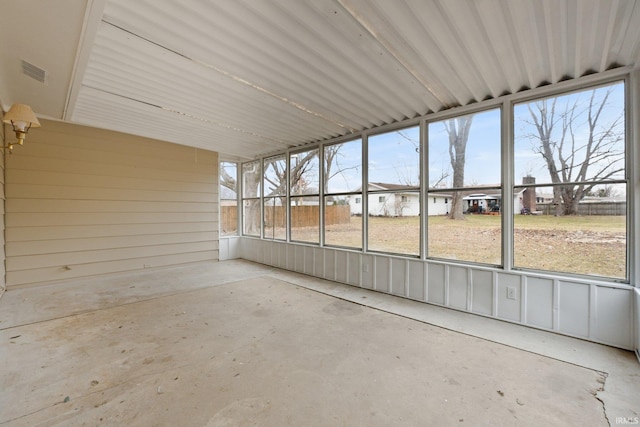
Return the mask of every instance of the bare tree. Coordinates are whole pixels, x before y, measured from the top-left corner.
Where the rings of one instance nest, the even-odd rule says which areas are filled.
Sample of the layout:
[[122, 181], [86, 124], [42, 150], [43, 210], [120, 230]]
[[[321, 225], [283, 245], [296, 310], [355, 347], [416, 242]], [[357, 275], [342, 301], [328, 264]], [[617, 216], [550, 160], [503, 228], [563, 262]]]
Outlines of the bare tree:
[[623, 113], [619, 114], [611, 120], [603, 115], [614, 88], [592, 90], [586, 102], [577, 96], [563, 106], [558, 104], [558, 97], [551, 100], [543, 100], [527, 105], [531, 121], [524, 122], [534, 127], [534, 132], [526, 136], [532, 140], [534, 152], [540, 154], [544, 160], [554, 187], [554, 203], [557, 207], [555, 215], [576, 215], [578, 211], [578, 204], [600, 181], [612, 178], [624, 170], [624, 147], [620, 142], [624, 140]]
[[254, 199], [258, 197], [259, 197], [259, 187], [261, 180], [261, 170], [259, 162], [253, 162], [251, 169], [242, 169], [243, 195], [250, 195], [253, 199], [247, 200], [244, 201], [243, 215], [244, 221], [244, 232], [252, 235], [260, 234], [260, 206], [259, 199]]
[[[281, 197], [281, 203], [285, 197], [287, 185], [287, 177], [286, 162], [269, 162], [270, 173], [258, 173], [260, 163], [256, 163], [255, 168], [248, 171], [243, 171], [243, 194], [254, 200], [245, 200], [244, 218], [245, 216], [245, 231], [249, 234], [256, 234], [260, 232], [260, 210], [259, 193], [260, 183], [264, 181], [264, 198]], [[317, 166], [318, 156], [318, 149], [298, 154], [297, 160], [291, 164], [290, 180], [291, 184], [291, 196], [303, 195], [312, 190], [309, 182], [305, 177]], [[325, 147], [325, 186], [330, 178], [339, 174], [350, 168], [340, 167], [338, 159], [340, 154], [341, 144]], [[226, 169], [220, 168], [220, 185], [234, 191], [238, 188], [236, 178], [230, 175]], [[320, 190], [315, 188], [315, 194]]]
[[224, 187], [225, 187], [234, 192], [237, 192], [237, 182], [235, 176], [231, 176], [225, 167], [221, 165], [220, 170], [220, 180], [219, 184]]
[[453, 180], [452, 187], [454, 188], [451, 209], [449, 214], [449, 218], [456, 220], [464, 219], [463, 210], [463, 202], [464, 192], [457, 190], [464, 186], [464, 178], [466, 154], [466, 148], [470, 129], [474, 115], [468, 115], [447, 120], [443, 123], [449, 137], [449, 152], [453, 176]]
[[429, 187], [430, 189], [434, 189], [444, 187], [446, 187], [446, 180], [448, 180], [451, 175], [450, 171], [446, 170], [443, 168], [440, 176], [433, 180], [429, 183]]

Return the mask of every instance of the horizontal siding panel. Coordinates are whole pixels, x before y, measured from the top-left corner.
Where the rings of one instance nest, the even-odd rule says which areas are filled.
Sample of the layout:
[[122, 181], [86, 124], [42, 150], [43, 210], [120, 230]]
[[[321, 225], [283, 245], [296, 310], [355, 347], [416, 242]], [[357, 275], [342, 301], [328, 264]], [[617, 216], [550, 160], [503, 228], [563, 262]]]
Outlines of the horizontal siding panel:
[[116, 200], [186, 202], [203, 202], [212, 203], [217, 202], [217, 193], [196, 193], [176, 191], [140, 190], [105, 188], [92, 188], [72, 186], [61, 186], [18, 184], [6, 184], [7, 198], [28, 198], [90, 200]]
[[9, 211], [5, 216], [6, 261], [7, 279], [11, 286], [193, 262], [218, 259], [218, 220], [217, 153], [119, 133], [45, 120], [30, 138], [30, 143], [18, 150], [8, 161], [5, 173], [7, 201], [3, 207]]
[[51, 240], [36, 240], [17, 242], [9, 242], [6, 247], [8, 256], [42, 255], [59, 252], [59, 253], [108, 249], [138, 247], [143, 243], [146, 245], [162, 245], [184, 243], [207, 242], [217, 242], [217, 232], [211, 231], [207, 232], [176, 233], [168, 234], [153, 234], [149, 235], [93, 237]]
[[33, 266], [44, 267], [59, 267], [63, 268], [66, 266], [73, 268], [74, 265], [129, 259], [154, 257], [155, 256], [176, 254], [192, 252], [202, 252], [214, 250], [218, 250], [218, 241], [208, 241], [206, 242], [185, 243], [177, 244], [136, 246], [138, 247], [72, 252], [60, 252], [41, 255], [13, 256], [7, 258], [6, 265], [6, 270], [10, 271], [25, 270], [33, 268]]
[[11, 170], [6, 172], [6, 184], [31, 184], [40, 185], [63, 186], [73, 183], [78, 184], [83, 187], [101, 188], [131, 189], [165, 191], [179, 191], [201, 193], [216, 193], [217, 189], [214, 185], [199, 183], [188, 183], [162, 179], [164, 177], [159, 173], [156, 179], [144, 179], [124, 177], [87, 175], [81, 174], [54, 172], [35, 172], [24, 170]]
[[176, 254], [153, 257], [131, 259], [87, 264], [74, 266], [70, 271], [63, 268], [57, 267], [34, 268], [26, 270], [7, 272], [7, 287], [46, 282], [72, 279], [91, 276], [130, 271], [143, 269], [145, 264], [149, 268], [183, 264], [205, 261], [217, 261], [218, 257], [218, 250], [210, 251]]
[[[110, 164], [155, 169], [161, 171], [167, 170], [172, 171], [185, 171], [189, 165], [194, 173], [207, 174], [216, 170], [215, 165], [196, 157], [193, 152], [194, 148], [182, 147], [191, 152], [188, 160], [181, 162], [175, 157], [169, 156], [162, 158], [154, 157], [151, 152], [146, 155], [134, 155], [126, 151], [116, 152], [108, 150], [97, 150], [87, 145], [83, 148], [77, 148], [66, 146], [57, 146], [43, 142], [39, 143], [29, 138], [30, 148], [19, 153], [15, 151], [14, 156], [28, 156], [49, 159], [54, 162], [61, 159], [81, 161], [91, 164]], [[7, 163], [7, 170], [12, 169], [11, 159]]]
[[121, 224], [166, 223], [211, 222], [217, 222], [217, 215], [214, 213], [189, 212], [179, 213], [172, 212], [166, 213], [159, 212], [143, 213], [124, 213], [111, 212], [107, 213], [10, 213], [6, 214], [6, 227], [44, 226], [97, 225]]
[[150, 158], [156, 161], [167, 160], [177, 164], [183, 164], [189, 162], [196, 162], [200, 164], [217, 165], [217, 154], [214, 152], [132, 135], [89, 127], [75, 126], [71, 128], [68, 124], [44, 120], [41, 128], [33, 129], [29, 136], [29, 140], [35, 145], [43, 147], [52, 147], [56, 149], [93, 150], [108, 153], [120, 154], [131, 157], [139, 157]]
[[133, 213], [152, 212], [163, 212], [167, 213], [176, 212], [186, 212], [217, 213], [218, 207], [218, 203], [208, 202], [191, 203], [140, 201], [83, 200], [39, 199], [9, 199], [6, 204], [6, 212], [15, 213], [28, 213], [43, 212], [52, 213], [75, 212], [79, 213], [114, 212], [129, 212]]
[[[120, 164], [96, 163], [89, 163], [81, 160], [59, 159], [53, 162], [47, 158], [28, 156], [14, 156], [11, 162], [12, 170], [59, 172], [75, 171], [73, 173], [92, 175], [110, 175], [114, 176], [147, 179], [155, 179], [158, 175], [158, 169], [146, 168], [135, 165], [128, 166]], [[162, 171], [162, 179], [180, 182], [189, 182], [206, 183], [215, 186], [217, 178], [212, 169], [207, 168], [205, 173], [196, 173], [190, 167], [183, 170], [170, 170], [165, 168]]]
[[7, 242], [33, 241], [50, 240], [60, 240], [78, 238], [98, 238], [112, 236], [141, 236], [155, 234], [159, 235], [163, 234], [199, 232], [218, 232], [218, 222], [194, 222], [192, 223], [141, 224], [86, 225], [75, 225], [63, 227], [11, 227], [6, 230], [5, 237]]

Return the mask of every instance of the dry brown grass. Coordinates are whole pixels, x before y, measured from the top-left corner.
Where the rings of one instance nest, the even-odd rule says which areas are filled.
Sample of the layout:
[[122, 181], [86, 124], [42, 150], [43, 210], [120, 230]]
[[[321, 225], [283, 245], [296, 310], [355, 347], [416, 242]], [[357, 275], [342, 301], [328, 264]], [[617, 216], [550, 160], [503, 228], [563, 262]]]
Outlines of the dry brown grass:
[[[514, 263], [516, 267], [619, 278], [626, 278], [626, 218], [618, 216], [579, 216], [565, 217], [516, 215], [514, 219]], [[467, 215], [463, 221], [455, 221], [439, 216], [429, 217], [428, 252], [430, 257], [474, 262], [493, 265], [501, 265], [501, 217], [496, 215]], [[370, 217], [369, 222], [369, 250], [412, 255], [418, 255], [420, 234], [419, 217], [390, 218], [386, 217]], [[353, 217], [350, 223], [327, 226], [325, 233], [326, 244], [333, 246], [361, 248], [361, 218]], [[296, 229], [294, 233], [299, 240], [316, 241], [317, 229]]]

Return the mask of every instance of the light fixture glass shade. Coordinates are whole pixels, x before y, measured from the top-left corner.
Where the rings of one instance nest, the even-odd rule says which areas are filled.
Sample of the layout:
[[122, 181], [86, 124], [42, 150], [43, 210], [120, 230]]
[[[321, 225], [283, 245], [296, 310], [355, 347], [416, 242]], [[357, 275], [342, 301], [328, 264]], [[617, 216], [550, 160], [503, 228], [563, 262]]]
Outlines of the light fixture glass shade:
[[13, 104], [7, 113], [3, 116], [3, 122], [13, 126], [14, 131], [26, 132], [31, 127], [39, 127], [41, 126], [30, 106], [23, 104]]

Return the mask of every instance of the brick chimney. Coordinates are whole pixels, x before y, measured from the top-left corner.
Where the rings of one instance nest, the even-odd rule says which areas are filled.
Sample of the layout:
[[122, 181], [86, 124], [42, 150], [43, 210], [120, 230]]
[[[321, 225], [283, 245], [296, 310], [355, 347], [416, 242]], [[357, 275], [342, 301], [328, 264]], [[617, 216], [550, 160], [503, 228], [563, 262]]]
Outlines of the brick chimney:
[[536, 198], [536, 190], [534, 186], [535, 184], [535, 177], [529, 176], [525, 176], [522, 180], [522, 185], [530, 185], [533, 187], [527, 187], [524, 191], [522, 196], [523, 200], [523, 206], [531, 212], [537, 211]]

